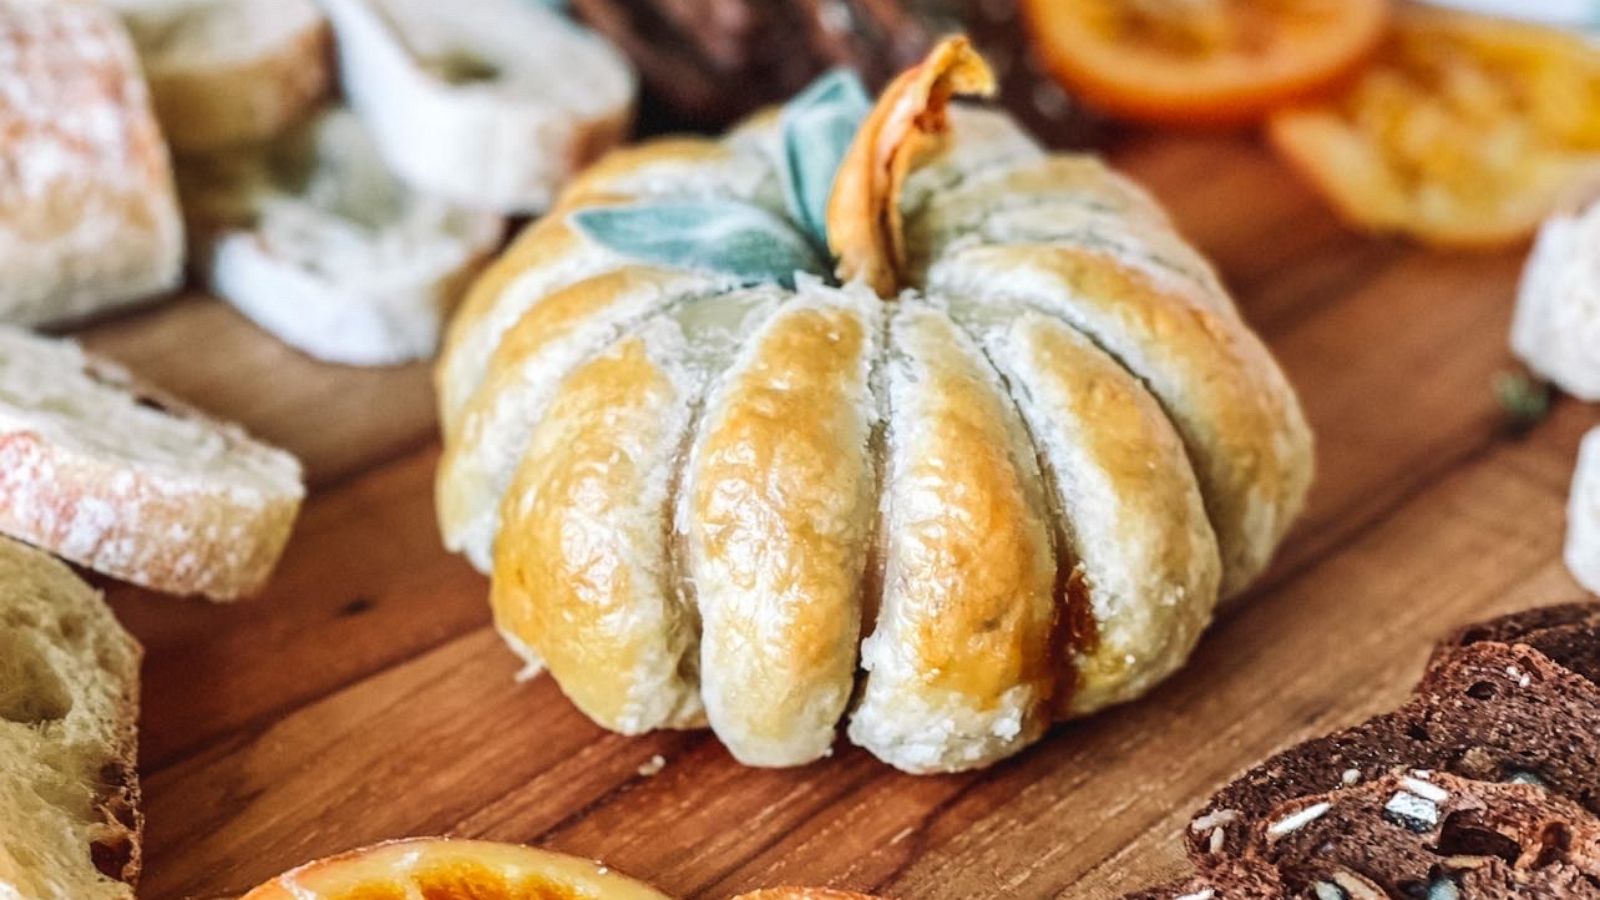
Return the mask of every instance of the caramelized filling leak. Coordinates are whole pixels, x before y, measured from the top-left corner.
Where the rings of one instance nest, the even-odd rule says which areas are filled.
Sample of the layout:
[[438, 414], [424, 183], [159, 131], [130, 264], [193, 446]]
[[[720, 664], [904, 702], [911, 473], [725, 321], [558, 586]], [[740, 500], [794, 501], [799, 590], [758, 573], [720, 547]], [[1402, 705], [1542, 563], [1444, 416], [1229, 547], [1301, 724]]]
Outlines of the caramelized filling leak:
[[836, 176], [827, 211], [827, 230], [830, 249], [838, 259], [837, 275], [842, 282], [862, 278], [881, 298], [893, 298], [906, 283], [907, 253], [899, 200], [907, 175], [920, 161], [940, 147], [948, 131], [948, 104], [954, 96], [990, 96], [996, 91], [994, 74], [966, 37], [946, 38], [921, 62], [890, 83], [860, 128]]
[[[1098, 626], [1092, 609], [1089, 587], [1081, 563], [1072, 566], [1058, 565], [1054, 594], [1057, 617], [1052, 635], [1051, 653], [1056, 679], [1052, 703], [1057, 719], [1066, 718], [1082, 680], [1082, 673], [1074, 658], [1079, 654], [1091, 654], [1098, 648], [1100, 638]], [[1068, 546], [1063, 536], [1057, 535], [1059, 554]]]

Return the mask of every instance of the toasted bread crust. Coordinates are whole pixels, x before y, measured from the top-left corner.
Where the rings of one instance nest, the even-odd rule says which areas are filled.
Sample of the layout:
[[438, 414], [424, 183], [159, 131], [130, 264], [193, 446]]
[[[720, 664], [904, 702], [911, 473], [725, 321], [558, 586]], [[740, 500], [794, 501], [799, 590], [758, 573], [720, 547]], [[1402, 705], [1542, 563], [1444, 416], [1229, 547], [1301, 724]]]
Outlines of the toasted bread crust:
[[[224, 3], [193, 9], [154, 10], [157, 21], [141, 23], [140, 4], [125, 4], [124, 10], [145, 67], [157, 115], [174, 151], [179, 154], [210, 153], [272, 138], [303, 117], [328, 92], [331, 84], [331, 36], [326, 21], [309, 0], [289, 0], [270, 4]], [[218, 46], [169, 48], [171, 32], [189, 27], [211, 31]], [[261, 43], [256, 37], [261, 25], [246, 18], [267, 9], [274, 19], [270, 42]], [[203, 22], [185, 23], [184, 17], [197, 18], [239, 16], [240, 22], [227, 26]], [[238, 53], [221, 41], [247, 45]]]
[[[0, 832], [0, 893], [8, 887], [24, 896], [72, 896], [92, 900], [131, 900], [140, 873], [144, 824], [137, 771], [140, 645], [120, 627], [99, 595], [61, 563], [41, 551], [0, 536], [0, 646], [9, 665], [0, 665], [0, 695], [8, 703], [0, 722]], [[40, 787], [9, 780], [49, 771], [51, 796], [82, 797], [82, 807], [39, 806], [36, 799], [18, 809], [6, 808], [6, 800]], [[7, 847], [26, 849], [26, 868], [15, 870], [5, 864], [17, 855]], [[67, 847], [55, 840], [66, 833], [82, 839], [82, 846]], [[53, 709], [55, 690], [66, 702]]]
[[452, 201], [507, 214], [546, 211], [560, 186], [581, 168], [622, 140], [632, 119], [635, 78], [623, 58], [607, 43], [546, 7], [507, 0], [480, 0], [464, 7], [389, 0], [323, 0], [339, 44], [340, 82], [352, 105], [368, 123], [393, 170], [417, 187]]
[[180, 464], [152, 464], [140, 454], [154, 449], [118, 450], [120, 421], [52, 420], [53, 411], [38, 413], [25, 398], [0, 403], [0, 531], [103, 573], [159, 591], [228, 600], [256, 592], [264, 585], [285, 546], [302, 498], [298, 463], [286, 454], [255, 442], [239, 428], [214, 421], [162, 392], [138, 383], [118, 366], [83, 354], [72, 344], [0, 330], [0, 355], [24, 346], [36, 351], [48, 384], [67, 385], [113, 405], [114, 414], [181, 423], [188, 433], [204, 435], [217, 465], [259, 467], [268, 477], [241, 480], [188, 471]]
[[36, 325], [76, 320], [174, 288], [181, 274], [183, 236], [166, 146], [151, 109], [149, 94], [130, 41], [115, 16], [92, 3], [75, 0], [52, 3], [4, 0], [0, 5], [0, 74], [9, 89], [0, 95], [0, 151], [8, 161], [0, 173], [0, 271], [0, 321]]

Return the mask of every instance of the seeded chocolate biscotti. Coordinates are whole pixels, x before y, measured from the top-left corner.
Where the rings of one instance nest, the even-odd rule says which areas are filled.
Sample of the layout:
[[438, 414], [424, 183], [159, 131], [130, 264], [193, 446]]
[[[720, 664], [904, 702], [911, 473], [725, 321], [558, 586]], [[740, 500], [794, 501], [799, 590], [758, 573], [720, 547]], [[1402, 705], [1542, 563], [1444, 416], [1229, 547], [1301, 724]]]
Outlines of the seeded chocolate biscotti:
[[1519, 611], [1461, 627], [1441, 641], [1435, 653], [1435, 658], [1454, 649], [1488, 641], [1504, 643], [1515, 643], [1536, 632], [1563, 626], [1582, 625], [1593, 626], [1600, 625], [1600, 601], [1580, 601], [1533, 608]]
[[1275, 870], [1287, 896], [1325, 898], [1405, 898], [1600, 897], [1600, 820], [1577, 804], [1534, 785], [1475, 781], [1418, 769], [1324, 794], [1288, 801], [1251, 826], [1246, 858]]
[[1566, 668], [1596, 684], [1600, 684], [1600, 602], [1576, 602], [1527, 610], [1461, 628], [1439, 644], [1429, 669], [1440, 664], [1441, 660], [1463, 647], [1487, 641], [1522, 644], [1532, 647]]
[[1282, 752], [1222, 789], [1191, 823], [1185, 837], [1191, 857], [1203, 871], [1244, 854], [1248, 835], [1275, 810], [1297, 798], [1355, 786], [1402, 771], [1428, 769], [1489, 781], [1536, 782], [1595, 811], [1600, 811], [1600, 689], [1530, 647], [1485, 641], [1458, 649], [1427, 674], [1413, 699], [1395, 712]]

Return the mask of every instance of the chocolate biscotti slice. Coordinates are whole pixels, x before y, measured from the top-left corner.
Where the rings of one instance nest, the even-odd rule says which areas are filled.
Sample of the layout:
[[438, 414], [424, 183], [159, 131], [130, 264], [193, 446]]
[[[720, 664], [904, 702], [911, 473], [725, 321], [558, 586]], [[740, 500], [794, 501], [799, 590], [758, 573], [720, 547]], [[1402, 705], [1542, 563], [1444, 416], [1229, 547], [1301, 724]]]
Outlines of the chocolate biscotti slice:
[[1475, 781], [1422, 769], [1383, 777], [1363, 785], [1285, 802], [1251, 826], [1245, 859], [1275, 868], [1287, 896], [1359, 898], [1432, 898], [1600, 896], [1600, 819], [1576, 804], [1534, 785]]
[[1563, 604], [1526, 610], [1461, 628], [1439, 644], [1430, 663], [1429, 669], [1437, 667], [1442, 660], [1463, 647], [1485, 642], [1515, 643], [1533, 647], [1563, 666], [1594, 683], [1600, 684], [1600, 602], [1589, 601]]
[[1491, 619], [1460, 627], [1440, 642], [1434, 657], [1462, 647], [1483, 642], [1517, 643], [1527, 636], [1546, 629], [1576, 625], [1600, 626], [1600, 601], [1577, 601], [1522, 610]]
[[1600, 811], [1600, 688], [1529, 647], [1487, 642], [1459, 648], [1426, 676], [1413, 699], [1397, 711], [1283, 751], [1223, 788], [1191, 823], [1184, 837], [1191, 857], [1203, 872], [1242, 855], [1250, 831], [1273, 811], [1291, 800], [1355, 786], [1401, 771], [1429, 769], [1487, 781], [1522, 781], [1540, 784], [1594, 811]]

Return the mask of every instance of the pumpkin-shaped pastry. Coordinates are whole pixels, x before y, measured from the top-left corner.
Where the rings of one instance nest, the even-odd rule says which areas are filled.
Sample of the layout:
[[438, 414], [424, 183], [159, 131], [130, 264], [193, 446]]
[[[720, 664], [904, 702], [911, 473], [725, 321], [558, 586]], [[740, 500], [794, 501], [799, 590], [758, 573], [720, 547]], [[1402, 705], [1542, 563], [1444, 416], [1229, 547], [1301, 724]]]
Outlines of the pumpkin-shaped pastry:
[[827, 754], [844, 719], [851, 740], [908, 772], [950, 771], [984, 765], [1030, 744], [1053, 722], [1137, 697], [1183, 664], [1219, 599], [1235, 595], [1262, 571], [1303, 502], [1311, 473], [1311, 439], [1291, 387], [1204, 262], [1145, 194], [1089, 157], [1046, 155], [1004, 116], [948, 101], [991, 89], [990, 71], [959, 37], [893, 82], [874, 107], [849, 76], [828, 76], [775, 115], [760, 116], [722, 141], [672, 139], [617, 152], [593, 167], [483, 275], [457, 317], [438, 371], [446, 444], [437, 497], [446, 543], [491, 573], [496, 624], [533, 670], [544, 667], [595, 722], [624, 733], [708, 724], [740, 761], [767, 766], [799, 765]]

